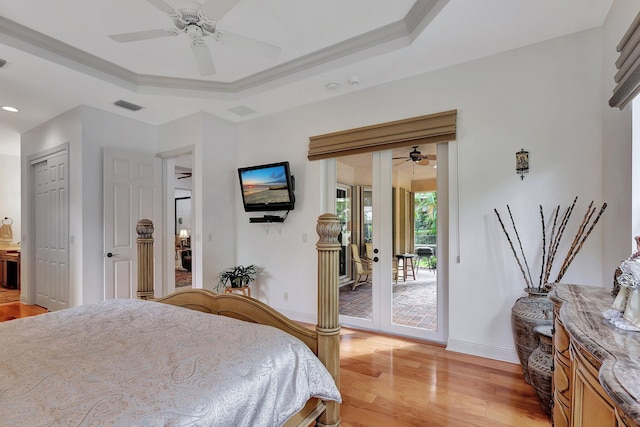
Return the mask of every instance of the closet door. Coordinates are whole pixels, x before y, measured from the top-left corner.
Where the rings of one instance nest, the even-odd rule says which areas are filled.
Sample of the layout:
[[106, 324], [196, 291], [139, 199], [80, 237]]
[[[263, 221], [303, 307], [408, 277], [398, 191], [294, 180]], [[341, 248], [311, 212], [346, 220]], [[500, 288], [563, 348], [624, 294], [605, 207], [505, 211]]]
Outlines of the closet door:
[[35, 248], [36, 268], [35, 276], [36, 282], [36, 304], [53, 311], [67, 308], [69, 304], [69, 268], [68, 225], [68, 159], [66, 150], [34, 165], [36, 190], [35, 203], [36, 219]]

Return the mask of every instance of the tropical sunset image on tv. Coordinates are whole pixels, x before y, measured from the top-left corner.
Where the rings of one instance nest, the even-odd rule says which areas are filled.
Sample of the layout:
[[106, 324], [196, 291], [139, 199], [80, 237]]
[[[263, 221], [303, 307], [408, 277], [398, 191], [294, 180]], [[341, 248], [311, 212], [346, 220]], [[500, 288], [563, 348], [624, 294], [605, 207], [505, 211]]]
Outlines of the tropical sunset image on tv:
[[290, 202], [287, 186], [287, 178], [284, 166], [279, 165], [274, 167], [243, 171], [242, 174], [243, 194], [245, 203], [250, 204], [266, 204], [285, 203]]

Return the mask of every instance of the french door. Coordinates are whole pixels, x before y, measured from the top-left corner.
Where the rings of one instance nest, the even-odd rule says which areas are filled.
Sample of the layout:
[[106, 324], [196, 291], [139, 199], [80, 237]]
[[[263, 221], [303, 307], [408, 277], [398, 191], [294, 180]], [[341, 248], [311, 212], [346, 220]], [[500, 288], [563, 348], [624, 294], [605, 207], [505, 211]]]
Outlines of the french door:
[[[412, 224], [411, 175], [419, 166], [397, 160], [398, 150], [386, 150], [358, 155], [359, 160], [337, 159], [338, 181], [345, 181], [350, 176], [355, 176], [351, 202], [354, 228], [351, 233], [350, 247], [362, 258], [368, 258], [371, 275], [366, 283], [356, 286], [354, 291], [342, 285], [339, 295], [343, 299], [354, 300], [360, 311], [345, 309], [341, 299], [340, 319], [341, 324], [433, 341], [441, 342], [445, 341], [444, 302], [444, 280], [440, 280], [438, 268], [426, 273], [426, 267], [412, 275], [412, 263], [401, 255], [415, 253], [413, 242], [413, 231], [408, 228]], [[431, 311], [436, 320], [427, 326], [406, 320], [409, 312], [417, 313]], [[428, 301], [421, 297], [419, 286], [423, 286], [421, 276], [431, 273], [430, 280], [432, 300]], [[446, 161], [446, 144], [437, 153]], [[441, 241], [446, 234], [445, 229], [437, 234]], [[404, 273], [403, 262], [409, 262], [406, 277]], [[406, 168], [404, 179], [400, 168]], [[359, 279], [357, 272], [353, 277], [357, 283]], [[405, 307], [410, 304], [415, 304], [410, 309]], [[344, 173], [352, 167], [352, 173]]]

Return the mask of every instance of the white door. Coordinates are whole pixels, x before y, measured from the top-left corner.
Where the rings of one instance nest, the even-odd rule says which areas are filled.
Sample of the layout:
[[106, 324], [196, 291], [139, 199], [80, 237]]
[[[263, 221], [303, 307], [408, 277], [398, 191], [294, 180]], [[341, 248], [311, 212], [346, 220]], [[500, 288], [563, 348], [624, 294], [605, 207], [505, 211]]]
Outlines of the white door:
[[[393, 276], [392, 216], [392, 175], [391, 150], [361, 154], [360, 167], [360, 173], [371, 176], [370, 185], [358, 199], [362, 207], [362, 239], [372, 243], [373, 258], [377, 260], [385, 260], [385, 262], [374, 262], [371, 267], [373, 272], [371, 282], [371, 291], [357, 303], [363, 315], [352, 316], [341, 310], [340, 315], [340, 322], [346, 325], [369, 329], [384, 331], [389, 328], [390, 311]], [[368, 167], [371, 173], [363, 172]], [[370, 256], [359, 252], [359, 256]], [[358, 243], [357, 239], [350, 243]]]
[[67, 150], [50, 157], [34, 165], [35, 177], [35, 214], [36, 218], [35, 235], [35, 250], [36, 270], [35, 274], [36, 292], [36, 304], [53, 311], [67, 308], [69, 303], [69, 259], [68, 236], [68, 167]]
[[105, 148], [103, 152], [104, 226], [104, 249], [105, 299], [126, 298], [135, 298], [137, 289], [137, 268], [136, 225], [139, 219], [147, 218], [153, 221], [155, 230], [153, 235], [155, 240], [154, 248], [156, 287], [157, 292], [161, 269], [162, 252], [161, 248], [162, 236], [161, 193], [161, 160], [151, 154]]

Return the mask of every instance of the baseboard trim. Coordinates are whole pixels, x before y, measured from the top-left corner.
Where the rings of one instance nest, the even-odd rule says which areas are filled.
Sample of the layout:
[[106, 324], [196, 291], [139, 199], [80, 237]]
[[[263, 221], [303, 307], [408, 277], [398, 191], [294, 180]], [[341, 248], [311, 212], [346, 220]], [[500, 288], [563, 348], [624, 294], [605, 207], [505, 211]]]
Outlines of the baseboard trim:
[[451, 339], [449, 339], [447, 343], [446, 350], [451, 351], [473, 355], [517, 364], [520, 363], [516, 352], [514, 349], [510, 349], [499, 347], [473, 343]]

